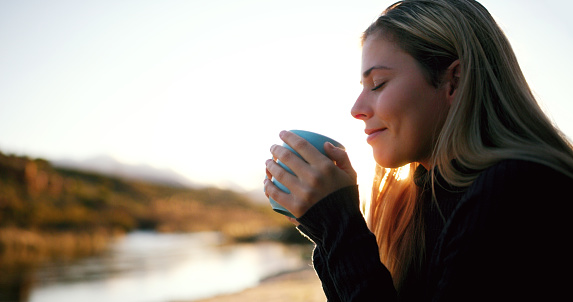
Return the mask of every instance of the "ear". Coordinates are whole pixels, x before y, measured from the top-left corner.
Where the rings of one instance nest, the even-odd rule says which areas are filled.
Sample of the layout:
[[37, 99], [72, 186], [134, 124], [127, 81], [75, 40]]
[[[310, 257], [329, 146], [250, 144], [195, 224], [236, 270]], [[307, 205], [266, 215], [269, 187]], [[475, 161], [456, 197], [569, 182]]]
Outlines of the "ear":
[[445, 78], [448, 91], [448, 100], [451, 105], [455, 98], [458, 86], [459, 86], [461, 73], [461, 67], [460, 60], [458, 59], [451, 63], [446, 72]]

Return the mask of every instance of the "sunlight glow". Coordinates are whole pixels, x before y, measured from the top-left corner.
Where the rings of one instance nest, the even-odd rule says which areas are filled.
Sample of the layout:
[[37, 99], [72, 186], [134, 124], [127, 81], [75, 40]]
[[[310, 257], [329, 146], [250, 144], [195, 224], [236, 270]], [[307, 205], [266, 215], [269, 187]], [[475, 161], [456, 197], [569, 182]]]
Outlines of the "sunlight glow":
[[[370, 187], [361, 189], [361, 196], [362, 196], [360, 205], [363, 215], [368, 219], [369, 215], [370, 207], [372, 200], [371, 196], [370, 196], [362, 195], [362, 192], [367, 193], [365, 192], [370, 192]], [[394, 177], [399, 181], [407, 179], [409, 176], [410, 169], [410, 165], [408, 164], [398, 168]], [[386, 167], [384, 176], [378, 189], [380, 193], [381, 192], [388, 177], [390, 177], [392, 169]]]
[[402, 180], [408, 178], [410, 170], [410, 164], [403, 166], [399, 168], [398, 169], [396, 179], [398, 180]]

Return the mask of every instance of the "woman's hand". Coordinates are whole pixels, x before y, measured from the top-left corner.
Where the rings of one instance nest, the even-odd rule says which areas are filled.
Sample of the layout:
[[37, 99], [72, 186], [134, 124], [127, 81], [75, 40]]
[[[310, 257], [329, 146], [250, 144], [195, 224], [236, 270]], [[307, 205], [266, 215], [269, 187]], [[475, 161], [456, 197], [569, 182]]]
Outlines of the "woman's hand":
[[[304, 161], [286, 148], [278, 145], [272, 145], [271, 150], [273, 158], [279, 160], [297, 175], [292, 175], [271, 159], [267, 160], [266, 165], [267, 178], [264, 185], [266, 194], [284, 207], [296, 217], [300, 217], [313, 205], [330, 194], [340, 189], [357, 183], [357, 175], [352, 167], [347, 154], [344, 150], [326, 142], [324, 147], [327, 157], [322, 154], [308, 142], [292, 132], [284, 131], [280, 133], [281, 139], [304, 158]], [[290, 195], [285, 193], [271, 182], [272, 176], [291, 191]]]

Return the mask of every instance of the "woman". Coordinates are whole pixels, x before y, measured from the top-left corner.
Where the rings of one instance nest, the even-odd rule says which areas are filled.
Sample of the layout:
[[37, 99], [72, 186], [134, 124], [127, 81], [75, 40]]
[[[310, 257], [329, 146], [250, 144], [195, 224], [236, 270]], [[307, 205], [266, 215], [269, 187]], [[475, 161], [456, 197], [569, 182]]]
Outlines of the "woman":
[[[265, 179], [265, 192], [295, 215], [298, 228], [316, 244], [313, 256], [313, 264], [329, 301], [497, 301], [543, 299], [568, 296], [569, 272], [571, 265], [567, 240], [572, 227], [567, 223], [569, 203], [573, 200], [567, 187], [573, 187], [573, 147], [551, 123], [538, 106], [527, 84], [508, 41], [487, 10], [474, 0], [405, 0], [390, 6], [363, 34], [362, 78], [363, 90], [351, 110], [352, 116], [363, 121], [377, 165], [371, 204], [366, 217], [360, 213], [355, 173], [344, 150], [325, 143], [326, 157], [293, 133], [281, 132], [280, 137], [303, 157], [303, 161], [281, 146], [271, 146], [271, 153], [293, 170], [296, 176], [288, 173], [270, 159], [266, 164], [268, 178], [274, 177], [292, 192], [287, 195]], [[401, 180], [399, 171], [409, 167], [409, 176]]]

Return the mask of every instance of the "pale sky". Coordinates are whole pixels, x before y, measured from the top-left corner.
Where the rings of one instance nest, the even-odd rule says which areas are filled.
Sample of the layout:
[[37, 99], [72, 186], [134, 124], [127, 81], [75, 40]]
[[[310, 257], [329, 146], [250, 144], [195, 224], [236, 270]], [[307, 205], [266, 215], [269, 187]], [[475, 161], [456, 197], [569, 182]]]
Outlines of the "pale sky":
[[[349, 111], [360, 90], [360, 55], [359, 38], [363, 30], [393, 1], [231, 0], [122, 0], [51, 1], [37, 0], [0, 0], [0, 151], [50, 159], [84, 159], [106, 154], [129, 164], [147, 164], [160, 168], [170, 168], [200, 183], [224, 186], [237, 185], [248, 190], [262, 188], [265, 160], [270, 157], [269, 146], [280, 141], [277, 134], [284, 129], [303, 129], [326, 134], [344, 144], [359, 175], [360, 186], [368, 191], [373, 163], [370, 147], [366, 144], [363, 123], [352, 118]], [[570, 95], [573, 45], [573, 2], [566, 0], [483, 0], [484, 4], [498, 21], [510, 39], [526, 76], [544, 109], [569, 138], [573, 138], [573, 103]]]

